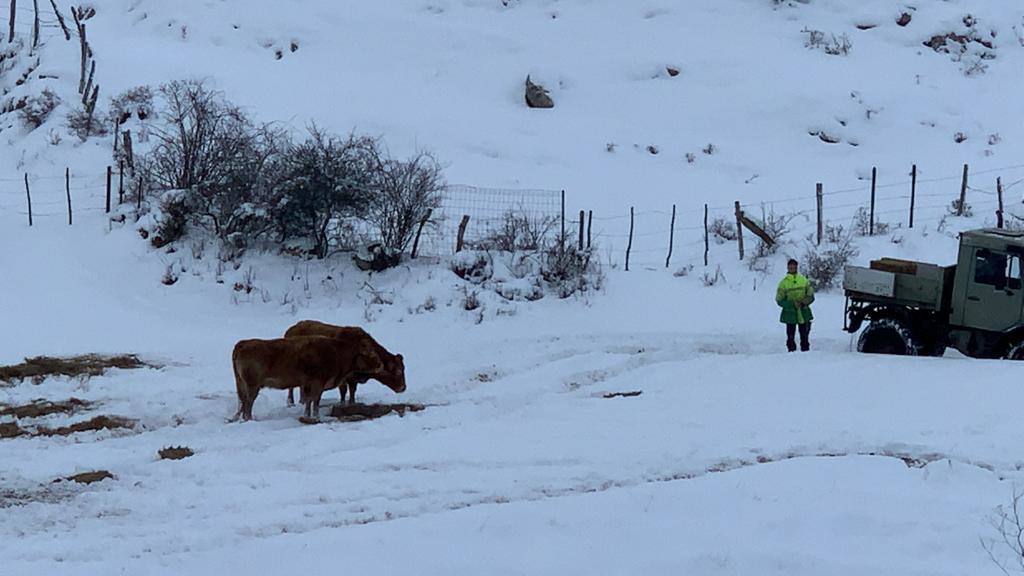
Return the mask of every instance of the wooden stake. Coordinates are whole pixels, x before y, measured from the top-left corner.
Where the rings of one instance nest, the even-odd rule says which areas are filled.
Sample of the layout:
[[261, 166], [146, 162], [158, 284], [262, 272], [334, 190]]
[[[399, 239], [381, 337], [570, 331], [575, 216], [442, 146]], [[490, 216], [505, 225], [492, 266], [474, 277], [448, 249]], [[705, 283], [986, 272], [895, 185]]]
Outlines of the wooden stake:
[[735, 211], [739, 258], [742, 262], [744, 258], [743, 225], [742, 222], [742, 212], [740, 202], [736, 200], [735, 205]]
[[917, 170], [917, 165], [913, 163], [911, 175], [912, 176], [911, 185], [910, 211], [909, 218], [909, 228], [913, 229], [915, 208], [916, 192]]
[[584, 225], [585, 211], [580, 209], [579, 216], [578, 243], [578, 249], [582, 252], [584, 248]]
[[470, 215], [463, 215], [458, 229], [456, 249], [456, 253], [460, 252], [463, 248], [464, 244], [464, 236], [470, 219]]
[[33, 28], [32, 45], [32, 52], [34, 52], [37, 48], [39, 40], [40, 26], [39, 9], [38, 4], [38, 0], [33, 0], [34, 18]]
[[9, 32], [8, 43], [12, 43], [14, 38], [15, 31], [16, 13], [16, 0], [10, 0]]
[[78, 90], [80, 94], [86, 95], [85, 89], [86, 73], [88, 64], [89, 52], [85, 25], [81, 20], [77, 8], [73, 7], [71, 11], [76, 27], [80, 42], [80, 81]]
[[61, 27], [67, 41], [70, 41], [71, 35], [64, 18], [56, 4], [56, 0], [50, 0], [51, 5]]
[[561, 190], [561, 203], [560, 216], [561, 232], [559, 242], [560, 256], [564, 256], [566, 232], [565, 223], [565, 191]]
[[123, 203], [124, 191], [123, 181], [124, 179], [124, 162], [122, 159], [119, 163], [119, 176], [118, 185], [119, 205]]
[[588, 211], [587, 236], [587, 249], [590, 249], [591, 247], [593, 212], [592, 210]]
[[69, 168], [66, 168], [65, 180], [68, 211], [68, 223], [70, 227], [73, 223], [72, 214], [72, 208], [70, 188], [70, 172]]
[[704, 254], [704, 266], [708, 267], [709, 243], [708, 220], [708, 206], [705, 202], [704, 209], [704, 243], [705, 247]]
[[110, 213], [111, 209], [112, 181], [112, 167], [108, 165], [106, 173], [106, 196], [105, 213]]
[[824, 228], [823, 227], [823, 183], [816, 183], [816, 190], [817, 220], [817, 245], [821, 245], [823, 237]]
[[416, 233], [412, 250], [411, 255], [411, 259], [416, 259], [417, 255], [420, 238], [423, 229], [425, 225], [432, 215], [432, 208], [428, 208], [428, 209], [424, 217], [421, 221], [419, 225]]
[[94, 78], [95, 77], [96, 61], [92, 59], [90, 66], [90, 70], [83, 95], [83, 105], [88, 108], [90, 105], [89, 101], [92, 95]]
[[31, 198], [29, 184], [29, 178], [27, 172], [24, 177], [25, 187], [27, 199], [28, 211], [28, 221], [30, 228], [33, 224], [33, 216]]
[[629, 266], [630, 256], [633, 238], [634, 228], [634, 207], [630, 206], [630, 227], [627, 247], [625, 265], [625, 271], [629, 272]]
[[997, 177], [997, 192], [998, 208], [996, 213], [997, 219], [997, 228], [1002, 229], [1004, 226], [1004, 222], [1003, 187], [1001, 181], [1001, 177]]
[[869, 235], [873, 236], [874, 234], [875, 213], [876, 193], [877, 167], [872, 167], [871, 192], [869, 222]]
[[143, 183], [141, 175], [137, 181], [137, 200], [136, 213], [137, 217], [141, 209], [141, 205], [143, 193]]
[[959, 204], [957, 211], [957, 216], [963, 216], [965, 212], [966, 200], [966, 194], [968, 182], [968, 164], [964, 164]]
[[677, 205], [673, 204], [672, 209], [672, 213], [670, 229], [670, 238], [668, 254], [666, 259], [666, 263], [665, 267], [668, 268], [669, 267], [674, 245], [674, 230], [676, 218], [676, 206]]

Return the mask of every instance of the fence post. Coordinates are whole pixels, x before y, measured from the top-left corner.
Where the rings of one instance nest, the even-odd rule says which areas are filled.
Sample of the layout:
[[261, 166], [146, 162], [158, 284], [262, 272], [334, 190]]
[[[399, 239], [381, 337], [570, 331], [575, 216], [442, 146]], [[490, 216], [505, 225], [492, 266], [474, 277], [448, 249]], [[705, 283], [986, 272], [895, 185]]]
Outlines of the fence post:
[[817, 245], [821, 245], [823, 234], [823, 184], [819, 182], [816, 186], [817, 223]]
[[578, 241], [578, 249], [582, 252], [584, 248], [584, 227], [585, 211], [580, 209], [579, 216]]
[[629, 266], [630, 256], [633, 238], [634, 228], [634, 207], [630, 206], [630, 227], [627, 248], [626, 252], [625, 267], [625, 271], [629, 272]]
[[106, 175], [106, 197], [105, 212], [109, 213], [111, 209], [111, 197], [112, 189], [111, 191], [112, 179], [112, 167], [108, 165]]
[[565, 192], [563, 188], [561, 192], [561, 203], [560, 216], [561, 232], [559, 240], [560, 256], [564, 256], [566, 232], [565, 223]]
[[124, 189], [123, 183], [124, 175], [124, 161], [120, 159], [119, 164], [119, 178], [118, 183], [119, 205], [123, 203]]
[[588, 213], [587, 232], [587, 242], [586, 246], [588, 250], [591, 248], [592, 232], [593, 211], [589, 209]]
[[668, 253], [665, 266], [667, 269], [670, 265], [670, 262], [673, 250], [674, 242], [674, 230], [676, 218], [676, 206], [677, 205], [673, 204], [672, 209], [672, 213], [670, 229], [670, 239]]
[[742, 212], [739, 200], [735, 201], [735, 210], [736, 224], [739, 258], [742, 261], [744, 257], [743, 226], [742, 221]]
[[917, 165], [913, 163], [912, 167], [911, 178], [910, 212], [909, 217], [909, 228], [913, 229], [914, 219], [914, 215], [916, 195]]
[[965, 211], [966, 199], [966, 193], [968, 182], [968, 164], [964, 164], [959, 203], [957, 211], [957, 216], [963, 216]]
[[874, 235], [876, 192], [877, 168], [873, 167], [872, 169], [871, 192], [869, 222], [869, 237]]
[[29, 184], [29, 178], [27, 173], [25, 173], [24, 180], [27, 199], [28, 211], [28, 220], [30, 228], [33, 224], [33, 218], [31, 198]]
[[411, 259], [416, 259], [417, 257], [418, 247], [422, 231], [425, 225], [432, 215], [432, 208], [428, 208], [426, 213], [424, 217], [421, 221], [419, 225], [416, 233], [412, 250], [411, 255]]
[[998, 208], [996, 213], [997, 219], [997, 228], [1002, 229], [1004, 226], [1003, 197], [1003, 187], [1001, 181], [1001, 177], [997, 177], [997, 192]]
[[464, 244], [464, 236], [470, 219], [470, 215], [463, 215], [458, 229], [456, 249], [456, 253], [460, 252], [463, 248]]
[[66, 168], [65, 181], [66, 192], [68, 211], [68, 223], [70, 227], [73, 223], [72, 212], [72, 208], [70, 188], [70, 172], [69, 168]]
[[139, 213], [141, 210], [141, 204], [143, 193], [143, 188], [142, 177], [140, 176], [137, 180], [137, 197], [136, 216], [138, 217]]
[[704, 266], [708, 267], [709, 243], [708, 220], [708, 205], [709, 204], [705, 203], [704, 208]]
[[33, 0], [34, 20], [33, 24], [32, 47], [32, 53], [37, 49], [39, 41], [40, 31], [40, 22], [38, 0]]
[[9, 32], [8, 43], [12, 43], [14, 38], [15, 33], [16, 11], [16, 0], [10, 0]]

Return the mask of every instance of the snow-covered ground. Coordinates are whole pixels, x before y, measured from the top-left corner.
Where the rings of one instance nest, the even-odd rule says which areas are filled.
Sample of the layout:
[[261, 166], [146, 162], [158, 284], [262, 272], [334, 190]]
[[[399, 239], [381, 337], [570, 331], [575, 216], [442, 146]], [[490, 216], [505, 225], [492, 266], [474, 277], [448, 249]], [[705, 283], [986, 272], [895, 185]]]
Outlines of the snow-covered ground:
[[[812, 209], [814, 182], [826, 181], [827, 217], [844, 226], [866, 197], [864, 177], [880, 167], [882, 218], [895, 224], [905, 218], [906, 172], [913, 162], [921, 169], [917, 226], [860, 241], [861, 261], [884, 255], [953, 262], [956, 230], [992, 221], [994, 177], [1010, 184], [1024, 176], [1018, 102], [1022, 8], [1003, 1], [884, 2], [727, 0], [713, 2], [453, 1], [326, 2], [100, 0], [89, 29], [105, 94], [186, 75], [207, 76], [261, 119], [381, 134], [399, 154], [426, 146], [448, 162], [449, 179], [473, 185], [567, 189], [570, 210], [595, 209], [598, 225], [606, 288], [564, 301], [511, 302], [483, 293], [484, 312], [463, 310], [466, 286], [442, 264], [421, 260], [369, 278], [341, 260], [308, 261], [256, 254], [223, 271], [209, 254], [197, 260], [186, 242], [173, 253], [151, 249], [128, 223], [113, 223], [100, 211], [110, 141], [50, 143], [60, 117], [30, 134], [17, 126], [0, 132], [0, 366], [39, 354], [136, 353], [162, 368], [116, 371], [86, 381], [57, 379], [0, 388], [0, 404], [75, 397], [98, 403], [88, 412], [21, 423], [57, 426], [103, 414], [138, 419], [136, 430], [0, 440], [0, 495], [36, 496], [11, 507], [0, 499], [0, 574], [207, 574], [336, 569], [378, 573], [619, 574], [999, 574], [980, 542], [998, 536], [988, 521], [995, 507], [1009, 503], [1023, 468], [1020, 378], [1024, 365], [967, 359], [951, 351], [941, 360], [874, 357], [853, 354], [838, 293], [819, 296], [811, 354], [786, 355], [772, 291], [784, 254], [800, 255], [812, 222], [803, 218], [765, 276], [736, 261], [734, 243], [712, 245], [712, 272], [721, 265], [726, 279], [705, 288], [697, 226], [705, 201], [725, 215], [735, 199], [788, 211]], [[276, 337], [302, 317], [365, 326], [386, 347], [405, 356], [409, 389], [401, 398], [373, 382], [359, 388], [363, 402], [423, 402], [425, 411], [364, 422], [301, 426], [279, 391], [261, 393], [252, 423], [228, 423], [236, 402], [228, 356], [239, 338]], [[960, 64], [921, 45], [936, 33], [963, 32], [967, 12], [997, 48], [986, 73], [968, 78]], [[47, 26], [42, 73], [61, 76], [12, 88], [15, 95], [46, 85], [73, 95], [78, 50]], [[974, 218], [939, 223], [958, 187], [960, 165], [971, 163]], [[848, 57], [804, 48], [805, 26], [851, 37]], [[520, 91], [527, 72], [553, 89], [554, 111], [526, 110]], [[641, 211], [631, 273], [620, 270], [629, 205]], [[668, 209], [675, 202], [681, 211], [674, 265], [664, 270]], [[117, 478], [83, 487], [50, 481], [91, 470], [110, 470]], [[75, 226], [64, 222], [63, 167], [74, 172]], [[32, 179], [36, 225], [26, 227], [21, 173]], [[196, 450], [192, 458], [162, 462], [156, 450], [180, 444]], [[843, 141], [828, 145], [808, 132], [823, 130]], [[179, 278], [171, 287], [159, 282], [169, 266]], [[906, 28], [894, 23], [904, 9], [914, 14]], [[688, 262], [698, 266], [685, 277], [670, 274]], [[233, 290], [249, 274], [254, 290]], [[1008, 187], [1011, 210], [1020, 190]]]

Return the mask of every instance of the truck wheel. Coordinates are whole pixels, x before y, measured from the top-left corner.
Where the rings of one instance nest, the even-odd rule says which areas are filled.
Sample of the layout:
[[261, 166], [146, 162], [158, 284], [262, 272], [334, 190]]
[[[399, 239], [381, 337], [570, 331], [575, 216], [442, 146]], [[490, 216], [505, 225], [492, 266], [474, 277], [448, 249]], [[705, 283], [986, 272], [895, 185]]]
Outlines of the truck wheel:
[[1015, 360], [1024, 360], [1024, 341], [1018, 341], [1010, 344], [1009, 348], [1004, 357], [1004, 359]]
[[914, 339], [909, 329], [900, 321], [892, 319], [879, 319], [872, 321], [862, 332], [859, 338], [857, 348], [859, 352], [866, 353], [917, 356], [921, 346]]

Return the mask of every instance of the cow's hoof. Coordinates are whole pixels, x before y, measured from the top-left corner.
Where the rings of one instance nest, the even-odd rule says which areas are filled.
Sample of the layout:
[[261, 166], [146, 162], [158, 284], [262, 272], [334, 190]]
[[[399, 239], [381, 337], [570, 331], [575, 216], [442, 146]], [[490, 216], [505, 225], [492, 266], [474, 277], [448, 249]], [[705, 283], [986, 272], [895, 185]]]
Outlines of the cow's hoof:
[[306, 416], [302, 416], [298, 418], [301, 423], [309, 425], [322, 423], [319, 418], [311, 418]]

